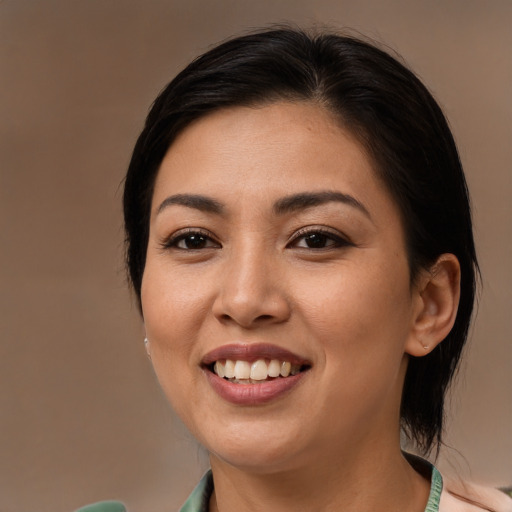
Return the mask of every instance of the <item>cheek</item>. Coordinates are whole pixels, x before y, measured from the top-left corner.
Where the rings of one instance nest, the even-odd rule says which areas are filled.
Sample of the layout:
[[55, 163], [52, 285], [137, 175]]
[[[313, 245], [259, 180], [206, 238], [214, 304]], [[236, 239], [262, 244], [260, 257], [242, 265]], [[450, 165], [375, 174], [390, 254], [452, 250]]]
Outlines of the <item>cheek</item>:
[[191, 368], [197, 368], [199, 357], [197, 344], [201, 324], [206, 310], [205, 306], [204, 289], [197, 281], [183, 278], [176, 272], [162, 271], [157, 266], [149, 264], [146, 268], [142, 282], [141, 299], [146, 334], [149, 340], [151, 359], [155, 372], [162, 387], [171, 402], [175, 405], [182, 388], [180, 384], [191, 378]]
[[191, 327], [199, 323], [204, 312], [207, 299], [208, 291], [204, 281], [194, 276], [185, 275], [177, 269], [168, 268], [164, 265], [153, 263], [146, 267], [142, 282], [141, 298], [145, 327], [152, 332], [154, 339], [160, 343], [178, 342], [185, 332], [193, 334]]
[[[308, 330], [315, 334], [318, 344], [322, 347], [324, 371], [321, 377], [324, 389], [328, 389], [324, 406], [333, 412], [331, 419], [335, 425], [334, 431], [349, 428], [353, 419], [358, 425], [370, 424], [380, 411], [397, 411], [402, 386], [404, 365], [404, 346], [409, 333], [410, 301], [408, 276], [397, 274], [385, 279], [377, 279], [381, 273], [371, 271], [366, 273], [351, 272], [346, 275], [329, 280], [327, 287], [318, 287], [318, 291], [311, 298]], [[347, 410], [351, 411], [351, 421], [344, 415]], [[333, 410], [332, 404], [338, 404]]]
[[186, 394], [192, 383], [192, 379], [196, 378], [191, 371], [195, 360], [194, 346], [197, 338], [196, 326], [198, 321], [198, 312], [200, 307], [197, 300], [197, 294], [191, 290], [189, 294], [175, 279], [170, 279], [149, 265], [145, 271], [141, 292], [141, 300], [146, 334], [148, 338], [151, 362], [156, 376], [167, 399], [178, 415], [187, 423], [188, 411], [195, 401], [193, 396]]
[[370, 365], [377, 370], [383, 361], [387, 360], [395, 366], [399, 364], [403, 354], [403, 348], [409, 332], [411, 304], [407, 266], [398, 266], [395, 272], [389, 273], [376, 262], [375, 264], [348, 267], [332, 273], [327, 278], [315, 283], [313, 279], [301, 280], [301, 290], [296, 293], [303, 298], [300, 307], [303, 311], [308, 331], [314, 333], [324, 348], [327, 365], [335, 366], [345, 372], [351, 371], [353, 367], [363, 368]]
[[[323, 278], [315, 275], [302, 277], [299, 284], [300, 288], [295, 295], [302, 297], [302, 303], [307, 306], [311, 313], [311, 317], [316, 319], [327, 327], [341, 328], [347, 324], [354, 325], [360, 324], [361, 328], [369, 327], [377, 322], [393, 323], [399, 316], [403, 321], [403, 316], [407, 314], [411, 301], [408, 274], [403, 270], [390, 273], [379, 269], [377, 264], [364, 267], [355, 265], [336, 272], [332, 272]], [[329, 322], [321, 321], [325, 316], [329, 317]], [[322, 325], [318, 325], [318, 329], [322, 329]]]

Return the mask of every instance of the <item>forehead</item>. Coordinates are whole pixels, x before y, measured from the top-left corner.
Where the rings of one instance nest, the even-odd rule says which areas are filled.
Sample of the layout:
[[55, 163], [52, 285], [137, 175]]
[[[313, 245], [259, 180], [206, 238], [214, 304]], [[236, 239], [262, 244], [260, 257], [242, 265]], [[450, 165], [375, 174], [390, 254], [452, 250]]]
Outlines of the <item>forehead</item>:
[[283, 102], [257, 107], [235, 107], [217, 111], [196, 121], [183, 130], [172, 144], [163, 160], [156, 180], [153, 204], [159, 204], [169, 194], [194, 193], [206, 195], [221, 195], [223, 200], [272, 200], [282, 195], [306, 191], [333, 190], [354, 195], [362, 202], [391, 201], [389, 195], [375, 173], [372, 162], [361, 145], [351, 133], [338, 122], [330, 112], [312, 103], [287, 103]]

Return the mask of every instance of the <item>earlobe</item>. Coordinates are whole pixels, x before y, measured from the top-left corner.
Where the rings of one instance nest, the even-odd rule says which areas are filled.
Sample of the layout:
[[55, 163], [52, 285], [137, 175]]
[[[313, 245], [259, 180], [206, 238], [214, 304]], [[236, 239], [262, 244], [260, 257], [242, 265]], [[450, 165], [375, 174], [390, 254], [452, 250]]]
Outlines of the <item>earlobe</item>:
[[416, 304], [412, 320], [411, 332], [404, 351], [411, 356], [420, 357], [429, 353], [448, 335], [454, 324], [458, 308], [460, 293], [460, 265], [455, 255], [446, 253], [440, 256], [431, 268], [423, 272], [419, 279], [414, 291]]

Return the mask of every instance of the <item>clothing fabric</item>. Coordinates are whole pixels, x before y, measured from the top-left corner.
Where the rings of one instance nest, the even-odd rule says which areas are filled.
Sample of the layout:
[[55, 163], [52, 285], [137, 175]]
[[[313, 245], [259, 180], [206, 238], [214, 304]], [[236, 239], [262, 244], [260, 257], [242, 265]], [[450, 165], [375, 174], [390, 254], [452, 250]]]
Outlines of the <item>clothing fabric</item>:
[[77, 510], [74, 512], [126, 512], [126, 508], [121, 502], [115, 501], [105, 501], [92, 504], [88, 505]]
[[[437, 468], [424, 460], [407, 454], [408, 460], [422, 463], [428, 465], [431, 469], [431, 486], [428, 501], [424, 512], [512, 512], [512, 500], [503, 493], [497, 490], [459, 482], [443, 481], [443, 478]], [[212, 474], [209, 470], [202, 478], [179, 512], [208, 512], [209, 501], [214, 487]]]
[[[428, 501], [424, 512], [512, 512], [512, 500], [502, 492], [493, 489], [456, 481], [444, 480], [436, 467], [421, 458], [405, 454], [410, 463], [414, 466], [421, 465], [428, 468], [431, 473], [431, 486]], [[208, 512], [209, 503], [214, 487], [212, 474], [209, 470], [202, 478], [182, 507], [179, 512]], [[110, 501], [98, 503], [81, 508], [75, 512], [126, 512], [124, 505], [119, 502]]]
[[[208, 471], [200, 481], [179, 512], [208, 512], [208, 507], [210, 498], [213, 491], [213, 480], [211, 471]], [[439, 506], [443, 485], [442, 477], [436, 468], [432, 466], [431, 488], [428, 501], [425, 512], [439, 512]]]

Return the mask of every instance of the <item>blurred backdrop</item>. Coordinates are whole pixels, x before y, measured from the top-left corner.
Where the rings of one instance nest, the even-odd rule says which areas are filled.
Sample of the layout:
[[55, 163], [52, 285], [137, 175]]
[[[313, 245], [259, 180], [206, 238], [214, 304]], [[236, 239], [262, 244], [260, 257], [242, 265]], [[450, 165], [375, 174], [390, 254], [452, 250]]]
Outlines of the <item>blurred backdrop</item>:
[[141, 321], [125, 284], [120, 204], [123, 178], [132, 148], [152, 100], [178, 70], [213, 43], [245, 30], [286, 19], [305, 25], [324, 23], [340, 28], [349, 27], [395, 48], [421, 77], [445, 109], [460, 148], [474, 202], [476, 235], [483, 274], [483, 292], [470, 346], [450, 405], [447, 444], [440, 467], [494, 485], [512, 485], [512, 324], [509, 309], [512, 304], [512, 55], [512, 3], [508, 0], [307, 0], [4, 0], [0, 2], [1, 157], [0, 168], [1, 285], [0, 404], [0, 511], [68, 512], [88, 502], [109, 498], [123, 500], [133, 512], [176, 511], [206, 466], [206, 458], [167, 406], [143, 351]]

